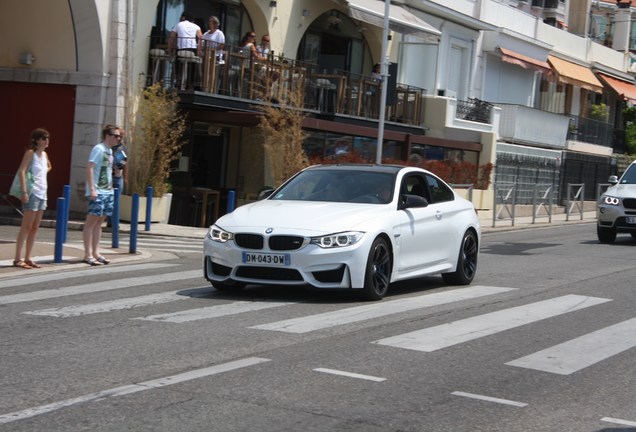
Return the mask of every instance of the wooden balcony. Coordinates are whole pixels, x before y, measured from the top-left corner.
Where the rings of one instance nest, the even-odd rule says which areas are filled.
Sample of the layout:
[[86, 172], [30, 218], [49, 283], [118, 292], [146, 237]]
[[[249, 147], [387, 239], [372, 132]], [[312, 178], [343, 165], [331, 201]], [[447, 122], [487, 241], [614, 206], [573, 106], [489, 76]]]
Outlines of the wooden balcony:
[[[376, 121], [379, 117], [382, 83], [367, 76], [358, 75], [346, 71], [321, 69], [319, 65], [271, 55], [265, 60], [256, 59], [246, 50], [227, 46], [222, 49], [208, 45], [199, 46], [196, 52], [179, 50], [166, 45], [156, 44], [149, 52], [149, 67], [146, 85], [162, 82], [168, 88], [180, 91], [247, 101], [269, 101], [277, 103], [290, 101], [290, 92], [299, 90], [302, 97], [301, 108], [323, 115], [347, 116]], [[395, 88], [386, 90], [395, 92], [387, 98], [395, 103], [386, 106], [386, 121], [418, 126], [422, 124], [425, 89], [398, 84]]]

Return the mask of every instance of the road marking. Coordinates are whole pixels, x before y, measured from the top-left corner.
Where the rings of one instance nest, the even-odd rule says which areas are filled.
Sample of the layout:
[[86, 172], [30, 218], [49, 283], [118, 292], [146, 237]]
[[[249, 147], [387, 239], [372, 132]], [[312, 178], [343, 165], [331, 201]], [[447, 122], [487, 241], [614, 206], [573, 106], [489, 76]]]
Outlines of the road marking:
[[181, 323], [213, 318], [260, 310], [293, 304], [296, 303], [279, 302], [237, 301], [232, 303], [188, 310], [172, 313], [161, 314], [135, 318], [131, 318], [137, 320], [157, 321], [175, 323]]
[[254, 329], [269, 330], [292, 333], [303, 333], [366, 320], [412, 310], [491, 295], [507, 292], [516, 289], [512, 288], [481, 286], [472, 287], [430, 294], [424, 294], [417, 297], [405, 298], [397, 300], [386, 301], [319, 314], [291, 319], [250, 327]]
[[469, 318], [437, 326], [407, 333], [372, 342], [380, 345], [384, 345], [420, 351], [430, 352], [475, 339], [493, 334], [545, 319], [611, 301], [610, 299], [573, 295], [567, 295], [559, 297]]
[[213, 375], [222, 373], [270, 361], [269, 359], [254, 357], [247, 358], [213, 366], [157, 379], [136, 384], [127, 385], [106, 390], [70, 399], [6, 414], [0, 416], [0, 424], [21, 420], [75, 405], [96, 401], [100, 401], [109, 398], [131, 394], [151, 389], [155, 389]]
[[527, 403], [520, 402], [504, 399], [492, 397], [470, 393], [456, 391], [451, 393], [452, 395], [464, 397], [501, 404], [506, 405], [518, 407], [524, 407], [528, 405]]
[[631, 421], [613, 418], [608, 417], [605, 417], [601, 418], [601, 421], [618, 424], [628, 426], [636, 426], [636, 421]]
[[[0, 280], [0, 288], [9, 287], [14, 287], [34, 284], [56, 280], [61, 280], [75, 278], [92, 275], [93, 276], [97, 274], [95, 268], [87, 269], [83, 270], [78, 270], [55, 273], [40, 274], [32, 276], [23, 276], [23, 272], [17, 279]], [[99, 270], [99, 274], [109, 274], [123, 272], [128, 272], [152, 269], [160, 269], [177, 266], [180, 264], [164, 264], [148, 263], [146, 264], [120, 265], [102, 266]]]
[[322, 368], [315, 368], [314, 371], [349, 377], [354, 378], [367, 380], [377, 382], [381, 382], [386, 380], [386, 378], [383, 378], [366, 375], [336, 370], [332, 369]]
[[636, 317], [629, 320], [601, 329], [566, 342], [532, 354], [506, 363], [508, 365], [543, 371], [563, 375], [568, 375], [627, 350], [636, 346]]
[[129, 298], [119, 299], [97, 303], [56, 308], [45, 309], [23, 312], [23, 314], [64, 318], [128, 309], [177, 301], [206, 296], [215, 291], [211, 288], [206, 290], [196, 289], [178, 290], [167, 292]]
[[138, 286], [188, 279], [203, 278], [202, 270], [187, 271], [120, 279], [116, 281], [106, 281], [61, 288], [12, 295], [0, 296], [0, 304], [5, 304], [26, 302], [82, 294], [113, 290], [118, 290]]

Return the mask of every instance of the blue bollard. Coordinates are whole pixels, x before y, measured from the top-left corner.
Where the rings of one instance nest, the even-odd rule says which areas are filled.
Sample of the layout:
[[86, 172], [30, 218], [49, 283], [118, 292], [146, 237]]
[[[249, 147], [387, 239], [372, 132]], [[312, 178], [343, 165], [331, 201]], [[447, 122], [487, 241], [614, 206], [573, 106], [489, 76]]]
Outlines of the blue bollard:
[[64, 210], [63, 217], [63, 234], [62, 243], [66, 243], [67, 239], [68, 223], [69, 222], [70, 194], [71, 190], [70, 185], [65, 185], [63, 188], [63, 196], [65, 200]]
[[132, 199], [130, 228], [130, 232], [129, 253], [134, 254], [136, 253], [137, 235], [139, 214], [138, 216], [139, 206], [139, 194], [132, 194]]
[[54, 263], [62, 263], [63, 244], [64, 230], [65, 226], [64, 221], [64, 213], [66, 208], [65, 199], [66, 198], [60, 197], [57, 198], [56, 215], [56, 227], [55, 236], [54, 259]]
[[148, 186], [146, 189], [146, 210], [145, 227], [145, 231], [150, 231], [151, 224], [152, 206], [153, 190], [152, 186]]
[[235, 207], [235, 191], [231, 189], [230, 189], [228, 193], [227, 208], [227, 213], [232, 213]]
[[114, 188], [114, 200], [113, 211], [111, 216], [112, 236], [112, 248], [119, 248], [119, 230], [120, 208], [120, 197], [121, 193], [119, 188]]

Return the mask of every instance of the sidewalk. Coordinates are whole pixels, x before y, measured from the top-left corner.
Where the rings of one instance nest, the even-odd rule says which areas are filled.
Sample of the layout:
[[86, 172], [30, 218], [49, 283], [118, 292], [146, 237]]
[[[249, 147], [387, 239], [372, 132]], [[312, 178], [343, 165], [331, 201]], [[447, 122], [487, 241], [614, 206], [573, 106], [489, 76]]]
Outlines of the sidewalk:
[[[82, 262], [84, 249], [81, 245], [81, 231], [83, 227], [83, 221], [69, 221], [67, 240], [73, 240], [73, 245], [68, 242], [63, 245], [62, 263], [54, 263], [55, 247], [55, 220], [43, 220], [32, 255], [34, 261], [42, 265], [42, 269], [25, 269], [13, 267], [12, 264], [15, 251], [15, 241], [19, 228], [20, 218], [0, 216], [0, 278], [24, 275], [34, 275], [50, 271], [57, 271], [74, 268], [97, 269], [101, 267], [91, 267]], [[483, 234], [488, 233], [556, 226], [569, 224], [594, 223], [596, 219], [595, 211], [588, 211], [581, 214], [570, 215], [568, 222], [566, 214], [554, 214], [550, 223], [547, 216], [538, 217], [532, 224], [532, 216], [516, 217], [514, 223], [509, 219], [496, 220], [494, 228], [492, 217], [480, 219]], [[145, 224], [139, 224], [138, 236], [167, 236], [193, 239], [192, 242], [202, 242], [207, 232], [207, 228], [203, 228], [152, 223], [149, 231], [145, 231]], [[113, 249], [108, 245], [103, 245], [100, 249], [101, 253], [113, 263], [167, 259], [177, 256], [162, 251], [137, 249], [135, 254], [130, 254], [128, 246]], [[130, 239], [130, 225], [121, 222], [119, 231], [121, 241]], [[103, 239], [109, 241], [112, 237], [110, 228], [104, 228]]]

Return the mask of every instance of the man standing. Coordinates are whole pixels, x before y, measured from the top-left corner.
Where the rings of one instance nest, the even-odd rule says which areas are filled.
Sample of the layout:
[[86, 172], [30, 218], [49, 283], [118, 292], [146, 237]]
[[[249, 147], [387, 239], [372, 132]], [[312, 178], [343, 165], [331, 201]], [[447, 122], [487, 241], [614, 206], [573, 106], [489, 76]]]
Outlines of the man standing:
[[[172, 30], [170, 35], [169, 44], [173, 56], [176, 49], [178, 63], [175, 75], [177, 84], [182, 80], [180, 75], [186, 73], [182, 66], [189, 67], [192, 73], [188, 74], [191, 76], [194, 71], [194, 63], [190, 62], [192, 64], [184, 63], [183, 59], [185, 58], [197, 56], [199, 42], [202, 38], [201, 28], [196, 24], [192, 22], [193, 18], [189, 12], [184, 11], [180, 17], [180, 21]], [[184, 82], [182, 82], [181, 89], [185, 90]]]
[[111, 216], [114, 202], [112, 182], [113, 157], [112, 148], [121, 141], [121, 133], [119, 127], [112, 125], [106, 125], [102, 132], [102, 141], [94, 146], [90, 154], [86, 170], [86, 195], [88, 199], [88, 210], [83, 230], [84, 258], [83, 262], [92, 266], [111, 263], [99, 253], [99, 244], [101, 237], [103, 223], [107, 216]]
[[170, 35], [171, 45], [179, 50], [186, 50], [197, 53], [198, 43], [202, 38], [201, 28], [196, 24], [192, 22], [192, 17], [190, 13], [186, 11], [184, 11], [181, 16], [178, 24], [174, 26]]

